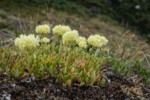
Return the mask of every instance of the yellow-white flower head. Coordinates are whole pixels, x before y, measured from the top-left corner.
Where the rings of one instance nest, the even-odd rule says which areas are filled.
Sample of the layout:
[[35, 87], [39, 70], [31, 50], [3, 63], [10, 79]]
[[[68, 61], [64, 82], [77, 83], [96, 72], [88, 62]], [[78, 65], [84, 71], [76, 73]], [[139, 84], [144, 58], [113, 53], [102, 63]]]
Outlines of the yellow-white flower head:
[[62, 40], [64, 45], [68, 45], [75, 44], [76, 43], [76, 39], [79, 37], [78, 32], [79, 31], [74, 30], [73, 31], [69, 31], [65, 33], [62, 37]]
[[88, 43], [94, 47], [101, 47], [107, 44], [108, 42], [108, 40], [103, 36], [97, 35], [93, 35], [89, 37], [87, 41], [88, 41]]
[[51, 33], [50, 32], [50, 27], [46, 24], [44, 25], [38, 25], [35, 30], [36, 32], [36, 33], [44, 35], [45, 34]]
[[79, 36], [76, 40], [77, 43], [80, 48], [86, 48], [87, 46], [87, 42], [85, 37]]
[[44, 43], [49, 43], [50, 41], [51, 40], [46, 37], [45, 37], [41, 39], [41, 42]]
[[68, 26], [62, 25], [59, 25], [55, 26], [52, 30], [54, 35], [55, 34], [62, 36], [65, 32], [71, 31], [71, 28]]
[[28, 35], [29, 36], [25, 35], [20, 35], [20, 37], [16, 38], [14, 42], [15, 42], [15, 46], [19, 47], [20, 50], [27, 50], [32, 49], [38, 46], [39, 46], [39, 37], [32, 34]]
[[80, 41], [78, 44], [79, 47], [82, 48], [86, 48], [87, 46], [87, 42], [85, 41]]
[[86, 41], [86, 38], [81, 36], [79, 36], [77, 40], [77, 44], [78, 43], [82, 41]]

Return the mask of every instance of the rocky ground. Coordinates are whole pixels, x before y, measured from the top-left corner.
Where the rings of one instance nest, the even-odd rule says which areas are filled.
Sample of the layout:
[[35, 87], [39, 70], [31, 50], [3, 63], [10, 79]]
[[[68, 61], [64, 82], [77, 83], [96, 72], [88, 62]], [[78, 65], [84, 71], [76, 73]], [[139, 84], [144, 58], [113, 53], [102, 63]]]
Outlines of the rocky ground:
[[76, 82], [75, 82], [70, 86], [63, 86], [61, 82], [54, 78], [52, 78], [37, 80], [34, 78], [27, 75], [19, 79], [17, 79], [11, 78], [4, 74], [0, 74], [0, 99], [3, 100], [11, 100], [9, 99], [16, 100], [64, 100], [84, 100], [82, 99], [89, 100], [148, 100], [150, 97], [150, 86], [146, 85], [148, 86], [142, 84], [142, 78], [138, 78], [136, 75], [132, 77], [128, 78], [123, 77], [115, 74], [109, 71], [110, 72], [106, 71], [105, 74], [107, 78], [107, 82], [103, 85], [96, 85], [96, 84], [92, 86], [81, 86]]

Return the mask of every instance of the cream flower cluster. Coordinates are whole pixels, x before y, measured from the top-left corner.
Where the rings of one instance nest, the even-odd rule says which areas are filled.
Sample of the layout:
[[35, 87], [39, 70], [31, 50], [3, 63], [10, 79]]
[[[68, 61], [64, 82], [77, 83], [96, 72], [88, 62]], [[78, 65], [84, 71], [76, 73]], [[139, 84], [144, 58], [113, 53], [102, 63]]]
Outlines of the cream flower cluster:
[[72, 30], [71, 29], [69, 26], [60, 25], [55, 26], [52, 30], [53, 32], [53, 34], [57, 34], [57, 35], [61, 36], [67, 32]]
[[88, 43], [94, 47], [101, 47], [107, 44], [108, 42], [108, 40], [103, 36], [97, 35], [93, 35], [89, 37], [87, 41]]
[[50, 27], [49, 26], [45, 24], [46, 25], [38, 25], [35, 30], [36, 32], [36, 33], [44, 35], [45, 34], [51, 33], [50, 32]]
[[16, 46], [19, 47], [20, 50], [26, 50], [34, 48], [38, 46], [39, 46], [39, 37], [34, 36], [36, 35], [31, 34], [30, 35], [26, 36], [28, 35], [20, 35], [20, 37], [16, 38], [15, 41], [14, 41]]
[[88, 47], [87, 46], [87, 42], [85, 37], [82, 37], [80, 35], [76, 41], [79, 47], [84, 48]]
[[81, 36], [79, 36], [76, 41], [78, 42], [76, 43], [78, 43], [82, 41], [86, 41], [86, 38]]
[[79, 31], [73, 30], [71, 31], [69, 31], [65, 33], [62, 37], [63, 44], [66, 45], [70, 45], [76, 43], [76, 39], [79, 37], [78, 32]]
[[78, 43], [78, 46], [81, 48], [86, 48], [87, 46], [87, 42], [86, 41], [82, 41]]
[[46, 37], [45, 37], [41, 39], [41, 42], [44, 43], [49, 43], [50, 41], [51, 40]]
[[[71, 45], [77, 45], [81, 48], [86, 48], [88, 44], [94, 47], [97, 47], [98, 48], [103, 46], [107, 44], [108, 42], [108, 41], [104, 36], [96, 35], [91, 35], [86, 41], [86, 38], [81, 36], [80, 37], [77, 30], [70, 30], [72, 29], [68, 26], [60, 25], [55, 26], [52, 30], [53, 32], [53, 34], [57, 34], [57, 35], [61, 36], [63, 44], [66, 45], [70, 46]], [[39, 37], [32, 34], [28, 35], [20, 35], [20, 37], [16, 38], [15, 41], [15, 45], [19, 47], [20, 50], [26, 50], [34, 48], [38, 46], [39, 46], [40, 41], [42, 43], [49, 43], [50, 41], [51, 40], [46, 37], [39, 38]], [[35, 30], [36, 32], [37, 33], [42, 34], [42, 35], [50, 33], [50, 28], [49, 26], [45, 24], [46, 25], [38, 25]]]

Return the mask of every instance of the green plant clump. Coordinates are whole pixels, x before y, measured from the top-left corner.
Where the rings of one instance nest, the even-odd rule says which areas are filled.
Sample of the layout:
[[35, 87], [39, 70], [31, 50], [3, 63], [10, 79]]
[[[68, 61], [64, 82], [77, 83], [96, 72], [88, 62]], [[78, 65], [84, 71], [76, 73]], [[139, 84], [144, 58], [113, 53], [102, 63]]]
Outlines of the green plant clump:
[[[100, 84], [104, 82], [104, 78], [100, 70], [102, 68], [105, 66], [109, 66], [113, 68], [116, 72], [121, 73], [124, 75], [129, 76], [133, 72], [134, 68], [141, 68], [139, 62], [137, 63], [133, 63], [133, 64], [129, 66], [128, 61], [129, 60], [123, 61], [110, 54], [110, 50], [108, 49], [103, 50], [105, 47], [109, 48], [108, 44], [107, 46], [108, 41], [104, 36], [96, 35], [89, 36], [87, 40], [86, 38], [79, 36], [79, 35], [77, 30], [71, 30], [70, 26], [60, 25], [56, 26], [52, 29], [47, 25], [41, 25], [37, 26], [35, 31], [40, 35], [32, 35], [34, 34], [26, 35], [21, 35], [14, 40], [15, 44], [16, 45], [6, 49], [7, 48], [1, 48], [0, 51], [0, 72], [5, 73], [11, 77], [19, 78], [24, 76], [24, 70], [28, 70], [29, 74], [37, 79], [44, 79], [49, 77], [53, 77], [57, 79], [65, 85], [70, 85], [75, 82], [77, 82], [82, 85], [87, 85]], [[144, 71], [144, 69], [140, 69], [138, 72], [145, 80], [149, 78], [149, 72]], [[46, 37], [48, 33], [54, 34], [55, 38], [55, 41], [51, 38]]]

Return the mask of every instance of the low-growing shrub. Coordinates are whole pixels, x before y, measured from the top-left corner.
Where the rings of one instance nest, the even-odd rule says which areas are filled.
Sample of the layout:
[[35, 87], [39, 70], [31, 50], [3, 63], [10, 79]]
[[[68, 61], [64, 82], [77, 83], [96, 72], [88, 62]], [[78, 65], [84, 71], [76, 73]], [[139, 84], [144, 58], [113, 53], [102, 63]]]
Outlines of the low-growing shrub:
[[[64, 31], [62, 28], [70, 26], [59, 25], [59, 28], [54, 27], [51, 32], [51, 28], [47, 25], [41, 25], [36, 27], [36, 33], [38, 33], [38, 35], [21, 35], [14, 40], [15, 44], [15, 46], [10, 47], [6, 49], [7, 48], [1, 48], [0, 51], [0, 72], [4, 73], [10, 76], [10, 77], [21, 78], [19, 77], [24, 77], [24, 71], [27, 70], [31, 76], [36, 78], [37, 79], [44, 79], [49, 77], [53, 77], [56, 78], [65, 85], [70, 85], [75, 82], [79, 83], [81, 85], [87, 85], [100, 84], [105, 82], [105, 78], [101, 72], [102, 67], [111, 67], [117, 72], [127, 76], [131, 75], [131, 74], [134, 70], [134, 68], [140, 68], [140, 64], [135, 62], [136, 63], [129, 63], [128, 60], [123, 60], [116, 57], [111, 53], [111, 49], [109, 50], [108, 41], [104, 36], [96, 35], [89, 36], [88, 40], [87, 41], [85, 37], [79, 36], [79, 35], [77, 30], [71, 30], [71, 28], [68, 29]], [[143, 68], [137, 72], [146, 80], [148, 78], [149, 72], [145, 72]], [[45, 36], [49, 33], [54, 33], [55, 37], [55, 41]], [[107, 47], [108, 49], [103, 49]], [[83, 46], [80, 45], [83, 43]]]

